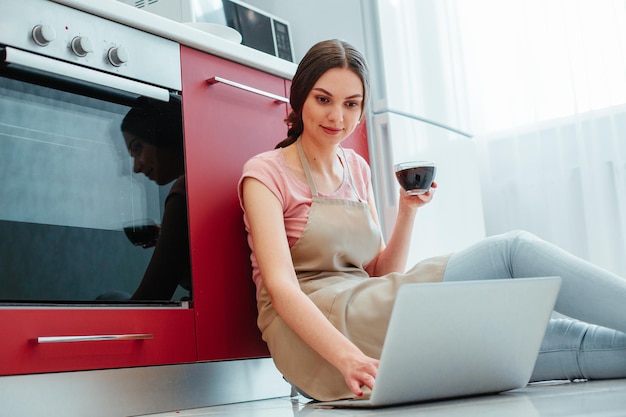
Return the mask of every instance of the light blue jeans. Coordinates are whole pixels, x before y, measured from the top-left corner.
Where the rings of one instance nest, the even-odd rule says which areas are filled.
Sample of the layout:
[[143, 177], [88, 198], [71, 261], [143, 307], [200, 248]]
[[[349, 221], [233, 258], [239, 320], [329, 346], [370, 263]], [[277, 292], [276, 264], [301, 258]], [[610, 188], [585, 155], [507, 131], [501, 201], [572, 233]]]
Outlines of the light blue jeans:
[[561, 276], [562, 285], [555, 307], [556, 311], [571, 318], [562, 318], [550, 320], [531, 379], [533, 381], [564, 379], [593, 379], [626, 378], [626, 279], [616, 275], [577, 257], [527, 232], [515, 231], [493, 236], [451, 255], [443, 277], [443, 281], [452, 281], [550, 276]]

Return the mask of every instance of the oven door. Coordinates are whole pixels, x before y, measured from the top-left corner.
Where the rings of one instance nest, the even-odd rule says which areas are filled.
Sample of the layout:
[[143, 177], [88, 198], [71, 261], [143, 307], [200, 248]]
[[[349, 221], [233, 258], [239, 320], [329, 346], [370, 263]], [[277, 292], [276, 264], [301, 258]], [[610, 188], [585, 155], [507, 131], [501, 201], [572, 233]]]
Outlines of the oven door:
[[[180, 101], [176, 92], [4, 46], [0, 51], [0, 173], [3, 183], [0, 192], [0, 304], [79, 304], [180, 305], [191, 298], [191, 285], [186, 205], [175, 222], [185, 231], [173, 234], [162, 228], [166, 203], [175, 188], [185, 201], [184, 169]], [[155, 148], [158, 160], [149, 165], [144, 156], [129, 151], [131, 144], [121, 132], [122, 123], [133, 107], [137, 108], [132, 124], [151, 131], [152, 137], [158, 138], [161, 130], [178, 126], [178, 131], [167, 135], [178, 137], [179, 152], [163, 150], [154, 144], [143, 144]], [[155, 172], [175, 163], [177, 171], [157, 180]], [[166, 244], [170, 252], [159, 250], [160, 240], [173, 236], [181, 241]], [[167, 108], [170, 114], [149, 115], [153, 109]], [[158, 265], [177, 265], [178, 270], [160, 268], [160, 278]], [[155, 232], [146, 242], [135, 240]], [[145, 139], [134, 129], [133, 138]], [[141, 285], [140, 300], [133, 300]], [[160, 119], [173, 121], [164, 127]]]

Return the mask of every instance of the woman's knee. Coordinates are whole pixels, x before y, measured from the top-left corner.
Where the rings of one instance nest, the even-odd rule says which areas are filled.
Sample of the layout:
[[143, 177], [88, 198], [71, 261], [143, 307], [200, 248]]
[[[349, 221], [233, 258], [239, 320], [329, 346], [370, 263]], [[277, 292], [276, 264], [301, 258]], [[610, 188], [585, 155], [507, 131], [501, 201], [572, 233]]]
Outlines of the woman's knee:
[[528, 249], [534, 250], [538, 248], [538, 245], [546, 243], [533, 233], [523, 230], [513, 230], [499, 236], [506, 242], [506, 246], [511, 256], [515, 256], [512, 254], [527, 254]]
[[503, 239], [514, 242], [521, 241], [525, 242], [528, 241], [533, 241], [538, 239], [538, 237], [532, 233], [525, 230], [520, 229], [516, 229], [504, 233], [500, 235]]

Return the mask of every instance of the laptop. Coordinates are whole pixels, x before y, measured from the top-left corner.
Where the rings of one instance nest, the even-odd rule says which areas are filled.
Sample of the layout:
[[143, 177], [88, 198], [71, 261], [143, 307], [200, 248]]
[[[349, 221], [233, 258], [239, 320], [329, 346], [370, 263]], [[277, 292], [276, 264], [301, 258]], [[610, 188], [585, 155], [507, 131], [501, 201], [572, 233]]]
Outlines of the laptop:
[[368, 398], [361, 398], [311, 403], [315, 407], [350, 407], [361, 408], [378, 407], [496, 393], [523, 387], [528, 384], [561, 284], [561, 277], [541, 277], [494, 280], [409, 284], [400, 287], [392, 312], [382, 351], [375, 384]]

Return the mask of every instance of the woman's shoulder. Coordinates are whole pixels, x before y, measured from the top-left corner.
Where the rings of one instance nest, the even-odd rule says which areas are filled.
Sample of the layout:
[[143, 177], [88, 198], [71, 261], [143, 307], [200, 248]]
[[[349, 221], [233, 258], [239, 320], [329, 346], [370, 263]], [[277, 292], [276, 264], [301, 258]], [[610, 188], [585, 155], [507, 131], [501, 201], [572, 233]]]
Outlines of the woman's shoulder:
[[253, 178], [261, 182], [273, 192], [278, 197], [281, 202], [284, 201], [286, 190], [291, 188], [289, 185], [291, 180], [288, 174], [288, 167], [281, 149], [275, 149], [252, 156], [244, 165], [238, 187], [240, 196], [242, 192], [243, 182], [245, 178]]
[[168, 197], [172, 195], [180, 195], [184, 197], [186, 196], [186, 182], [185, 175], [181, 175], [176, 179], [172, 185], [168, 194]]
[[281, 149], [275, 149], [266, 151], [253, 156], [246, 161], [243, 168], [243, 172], [244, 176], [257, 172], [263, 172], [265, 173], [272, 172], [280, 168], [283, 164], [284, 157], [282, 155]]

